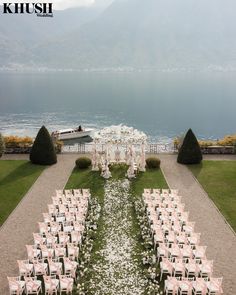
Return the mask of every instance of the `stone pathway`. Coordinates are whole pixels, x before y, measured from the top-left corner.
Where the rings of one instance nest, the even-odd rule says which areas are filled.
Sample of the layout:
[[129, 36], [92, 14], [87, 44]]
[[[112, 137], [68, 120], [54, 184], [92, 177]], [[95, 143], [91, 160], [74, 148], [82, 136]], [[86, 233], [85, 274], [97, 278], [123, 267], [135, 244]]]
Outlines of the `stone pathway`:
[[137, 256], [137, 243], [138, 243], [136, 235], [132, 230], [133, 225], [132, 214], [132, 203], [130, 199], [129, 186], [129, 180], [110, 180], [106, 182], [105, 189], [105, 193], [104, 206], [102, 214], [104, 231], [101, 238], [102, 246], [96, 253], [97, 259], [93, 266], [93, 271], [90, 277], [88, 294], [101, 295], [107, 294], [112, 295], [118, 294], [121, 295], [139, 295], [144, 294], [147, 281], [140, 268], [140, 262]]
[[[79, 156], [76, 154], [74, 155], [58, 155], [58, 163], [44, 170], [37, 180], [0, 229], [0, 294], [2, 295], [9, 294], [7, 279], [6, 277], [18, 275], [17, 259], [26, 259], [27, 255], [25, 245], [34, 243], [32, 233], [38, 231], [37, 222], [42, 220], [42, 213], [47, 211], [47, 204], [51, 202], [51, 196], [55, 193], [55, 189], [62, 189], [65, 185], [71, 173], [74, 166], [75, 160]], [[4, 159], [23, 159], [26, 157], [20, 156], [5, 156]]]
[[176, 156], [172, 155], [160, 155], [162, 170], [170, 187], [173, 188], [178, 188], [186, 206], [186, 210], [190, 212], [190, 220], [196, 222], [195, 231], [201, 233], [201, 244], [207, 246], [207, 257], [214, 260], [214, 276], [219, 277], [223, 276], [223, 285], [224, 295], [231, 295], [236, 294], [236, 236], [222, 217], [222, 216], [217, 210], [215, 206], [206, 193], [195, 179], [186, 166], [178, 164], [176, 161]]

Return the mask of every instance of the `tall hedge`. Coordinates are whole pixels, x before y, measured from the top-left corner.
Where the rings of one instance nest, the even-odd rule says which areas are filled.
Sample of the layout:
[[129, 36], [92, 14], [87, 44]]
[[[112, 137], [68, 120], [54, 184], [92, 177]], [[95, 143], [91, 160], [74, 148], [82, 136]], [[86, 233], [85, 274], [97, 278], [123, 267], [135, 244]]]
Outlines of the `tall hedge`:
[[51, 165], [56, 163], [57, 162], [57, 158], [53, 142], [51, 137], [48, 131], [45, 126], [42, 126], [38, 133], [36, 138], [33, 144], [30, 154], [30, 158], [31, 162], [35, 164], [46, 165]]
[[202, 160], [202, 155], [200, 147], [196, 137], [191, 129], [189, 129], [185, 136], [185, 137], [181, 146], [178, 153], [177, 162], [183, 164], [197, 164], [201, 162]]
[[4, 139], [1, 133], [0, 134], [0, 156], [1, 158], [5, 150], [5, 146]]

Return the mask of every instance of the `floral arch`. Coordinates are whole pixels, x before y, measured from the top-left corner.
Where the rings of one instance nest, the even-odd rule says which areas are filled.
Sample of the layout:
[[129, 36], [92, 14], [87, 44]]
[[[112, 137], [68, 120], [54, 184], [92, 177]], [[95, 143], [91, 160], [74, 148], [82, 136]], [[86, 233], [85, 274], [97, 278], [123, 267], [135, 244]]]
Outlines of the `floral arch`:
[[105, 178], [110, 178], [111, 174], [109, 170], [109, 165], [114, 164], [123, 163], [129, 166], [127, 173], [127, 178], [132, 178], [140, 171], [145, 171], [145, 153], [147, 138], [146, 134], [132, 127], [128, 127], [123, 125], [116, 126], [107, 127], [99, 131], [95, 134], [93, 142], [92, 157], [92, 170], [97, 172], [101, 166], [102, 171], [101, 175]]

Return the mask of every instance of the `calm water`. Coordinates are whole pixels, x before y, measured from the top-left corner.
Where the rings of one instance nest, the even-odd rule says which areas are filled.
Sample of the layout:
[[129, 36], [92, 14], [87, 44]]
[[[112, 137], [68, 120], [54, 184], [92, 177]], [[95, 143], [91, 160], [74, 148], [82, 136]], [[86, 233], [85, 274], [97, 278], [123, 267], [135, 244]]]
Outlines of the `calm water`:
[[50, 130], [81, 125], [98, 129], [105, 126], [123, 123], [137, 128], [147, 133], [153, 141], [159, 140], [165, 141], [183, 133], [190, 126], [200, 138], [219, 138], [226, 134], [236, 133], [235, 113], [236, 107], [236, 73], [147, 73], [78, 73], [16, 74], [0, 74], [0, 131], [5, 134], [29, 135], [34, 136], [40, 126], [44, 123]]

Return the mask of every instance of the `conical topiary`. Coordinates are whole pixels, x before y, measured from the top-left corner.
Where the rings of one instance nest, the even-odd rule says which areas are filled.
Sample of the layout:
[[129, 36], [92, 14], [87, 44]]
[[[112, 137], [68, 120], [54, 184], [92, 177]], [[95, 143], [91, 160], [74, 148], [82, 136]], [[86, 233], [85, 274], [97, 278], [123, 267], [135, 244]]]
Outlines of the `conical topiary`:
[[190, 129], [189, 129], [185, 136], [185, 137], [181, 146], [178, 153], [177, 162], [183, 164], [197, 164], [201, 162], [202, 160], [202, 155], [200, 147], [198, 142], [192, 130]]
[[31, 162], [35, 164], [46, 165], [51, 165], [56, 163], [57, 162], [57, 158], [53, 142], [51, 137], [48, 131], [45, 126], [42, 126], [38, 133], [31, 150], [30, 154], [30, 158]]
[[5, 150], [5, 146], [4, 139], [1, 133], [0, 134], [0, 156], [1, 158]]

